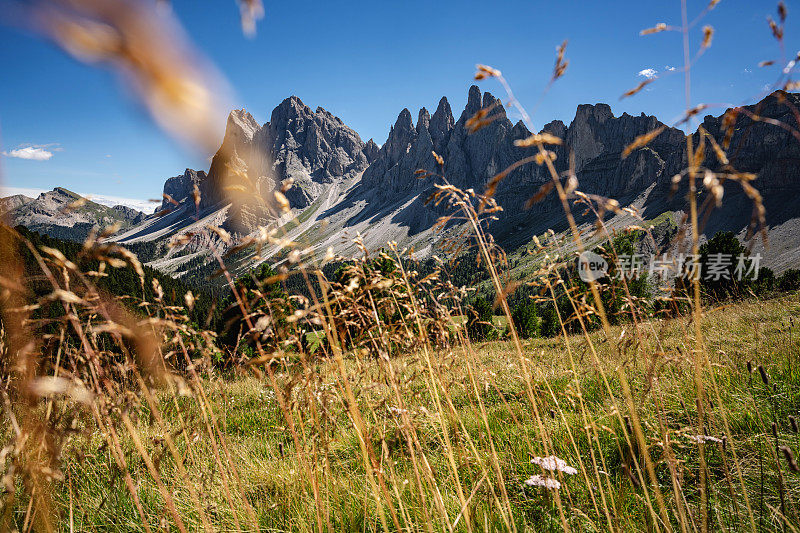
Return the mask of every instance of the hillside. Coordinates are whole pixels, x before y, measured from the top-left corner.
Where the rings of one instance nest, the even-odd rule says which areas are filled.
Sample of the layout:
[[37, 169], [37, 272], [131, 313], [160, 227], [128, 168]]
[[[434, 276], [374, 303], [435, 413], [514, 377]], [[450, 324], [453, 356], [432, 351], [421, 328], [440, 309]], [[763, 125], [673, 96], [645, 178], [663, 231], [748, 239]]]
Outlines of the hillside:
[[57, 187], [50, 191], [41, 193], [35, 200], [19, 195], [2, 199], [3, 206], [9, 206], [5, 213], [12, 225], [22, 225], [31, 230], [69, 241], [82, 242], [94, 228], [98, 230], [117, 225], [122, 229], [141, 223], [146, 218], [144, 214], [134, 209], [120, 205], [111, 207], [96, 203], [62, 187]]
[[[214, 298], [197, 287], [191, 287], [184, 283], [147, 266], [143, 267], [143, 283], [133, 268], [126, 266], [121, 268], [103, 268], [103, 275], [92, 278], [93, 284], [110, 296], [124, 302], [133, 310], [137, 310], [139, 300], [151, 301], [155, 298], [154, 280], [164, 291], [164, 305], [185, 305], [185, 294], [191, 291], [194, 295], [194, 302], [192, 308], [187, 310], [187, 315], [197, 324], [207, 324], [213, 321]], [[85, 250], [82, 244], [53, 237], [30, 230], [21, 225], [13, 229], [41, 255], [43, 247], [58, 250], [82, 272], [98, 272], [99, 260]], [[52, 292], [52, 287], [42, 278], [39, 264], [27, 246], [19, 246], [25, 276], [32, 281], [31, 290], [37, 297], [42, 297]], [[80, 285], [80, 280], [75, 280], [74, 285]]]
[[[626, 362], [600, 332], [588, 338], [598, 348], [598, 360], [580, 354], [587, 342], [580, 334], [566, 339], [532, 339], [523, 346], [531, 377], [522, 379], [518, 355], [510, 341], [437, 353], [432, 368], [421, 352], [393, 358], [394, 376], [380, 360], [347, 358], [345, 365], [377, 455], [386, 464], [385, 483], [402, 506], [399, 520], [411, 530], [427, 521], [461, 518], [459, 525], [471, 518], [474, 531], [503, 530], [509, 520], [520, 530], [559, 530], [559, 497], [572, 530], [603, 530], [610, 520], [624, 530], [644, 531], [653, 523], [640, 479], [653, 486], [639, 462], [643, 453], [612, 405], [626, 405], [617, 371]], [[277, 374], [275, 387], [257, 377], [199, 380], [193, 385], [204, 393], [179, 398], [181, 411], [175, 409], [176, 398], [167, 391], [154, 394], [160, 414], [155, 423], [146, 404], [131, 410], [131, 433], [142, 438], [142, 450], [155, 458], [170, 491], [201, 493], [214, 529], [229, 530], [249, 516], [233, 508], [223, 487], [227, 479], [246, 496], [254, 511], [251, 529], [278, 530], [315, 529], [317, 512], [329, 516], [334, 530], [354, 531], [367, 520], [374, 526], [378, 519], [371, 500], [365, 512], [364, 495], [370, 493], [369, 460], [360, 461], [359, 433], [344, 407], [348, 402], [333, 359], [314, 360], [314, 381], [304, 381], [301, 369]], [[798, 407], [797, 332], [787, 325], [800, 306], [796, 295], [770, 301], [746, 302], [712, 312], [701, 322], [716, 380], [725, 385], [708, 410], [714, 415], [705, 430], [710, 514], [721, 531], [749, 530], [748, 515], [766, 530], [779, 530], [782, 489], [796, 502], [800, 478], [769, 446], [798, 447], [790, 422]], [[642, 349], [656, 353], [669, 346], [669, 358], [659, 359], [656, 379], [648, 362], [627, 371], [647, 448], [653, 455], [663, 502], [674, 524], [685, 500], [686, 514], [699, 515], [696, 439], [694, 393], [685, 319], [647, 323]], [[89, 512], [75, 514], [76, 529], [139, 520], [124, 483], [110, 481], [104, 441], [86, 439], [84, 460], [69, 462], [65, 476], [74, 480], [72, 489], [56, 492], [60, 507], [69, 509], [71, 498]], [[145, 516], [155, 522], [163, 511], [160, 495], [167, 491], [149, 476], [141, 459], [132, 451]], [[551, 472], [561, 491], [525, 484], [543, 471], [530, 459], [553, 454], [575, 469], [575, 474]], [[192, 452], [181, 457], [192, 476], [169, 476], [181, 463], [166, 450], [164, 434]], [[186, 434], [185, 419], [200, 419], [204, 412], [218, 412], [220, 426]], [[278, 395], [290, 395], [299, 436], [293, 441]], [[432, 518], [423, 505], [411, 506], [401, 498], [443, 503], [443, 510]], [[187, 497], [176, 501], [179, 516], [194, 517], [197, 509]], [[308, 471], [326, 480], [324, 497], [314, 496]], [[755, 364], [772, 380], [769, 387], [745, 368]], [[625, 327], [614, 327], [611, 339], [625, 337]], [[548, 448], [539, 444], [542, 432], [553, 439]], [[450, 401], [449, 408], [436, 403], [437, 392]], [[533, 409], [526, 383], [538, 393]], [[460, 514], [471, 492], [468, 518]], [[216, 453], [236, 461], [213, 462]], [[724, 410], [731, 432], [718, 420]], [[777, 420], [774, 442], [768, 425]], [[751, 508], [742, 504], [743, 494], [749, 495]], [[121, 444], [134, 448], [127, 434]], [[741, 468], [741, 479], [730, 472]], [[732, 449], [740, 461], [732, 464]]]
[[34, 199], [21, 194], [18, 194], [3, 198], [0, 198], [0, 213], [5, 213], [16, 208], [34, 201]]

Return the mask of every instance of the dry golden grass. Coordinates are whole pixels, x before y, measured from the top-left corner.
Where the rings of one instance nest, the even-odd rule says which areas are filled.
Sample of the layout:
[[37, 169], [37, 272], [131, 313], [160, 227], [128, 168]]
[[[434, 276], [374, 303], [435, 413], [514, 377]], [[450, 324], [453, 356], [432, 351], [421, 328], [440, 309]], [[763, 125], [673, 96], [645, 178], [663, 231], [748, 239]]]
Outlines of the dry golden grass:
[[[638, 452], [626, 442], [614, 405], [625, 404], [616, 369], [625, 364], [645, 439], [662, 482], [667, 513], [676, 521], [680, 511], [673, 498], [685, 499], [685, 515], [697, 521], [697, 474], [691, 353], [694, 339], [687, 335], [687, 319], [645, 322], [641, 353], [651, 356], [632, 365], [618, 349], [627, 334], [624, 326], [611, 327], [613, 342], [597, 331], [588, 338], [598, 346], [599, 366], [592, 362], [585, 337], [567, 338], [575, 366], [566, 352], [564, 339], [536, 339], [524, 342], [523, 351], [531, 386], [544, 417], [537, 418], [527, 399], [526, 380], [513, 342], [494, 342], [438, 353], [434, 363], [422, 353], [399, 355], [390, 361], [350, 356], [343, 362], [364, 426], [404, 530], [440, 529], [463, 512], [461, 495], [467, 497], [472, 529], [561, 528], [553, 495], [523, 484], [537, 469], [529, 460], [546, 452], [537, 437], [539, 423], [552, 440], [551, 452], [579, 470], [576, 476], [561, 476], [564, 519], [571, 529], [606, 528], [606, 517], [615, 529], [646, 529], [650, 519], [636, 471], [629, 463]], [[310, 369], [288, 357], [275, 366], [275, 382], [301, 436], [299, 454], [272, 386], [257, 377], [222, 378], [211, 374], [191, 383], [191, 395], [156, 392], [152, 410], [145, 404], [132, 405], [119, 443], [148, 523], [156, 525], [165, 517], [163, 490], [173, 495], [177, 513], [190, 531], [202, 527], [201, 508], [214, 530], [317, 530], [316, 515], [335, 529], [380, 528], [365, 465], [359, 458], [359, 433], [348, 415], [338, 362], [321, 358]], [[765, 302], [749, 301], [708, 313], [702, 328], [723, 401], [709, 409], [709, 426], [702, 435], [728, 442], [708, 441], [711, 522], [723, 529], [746, 528], [747, 512], [729, 458], [731, 445], [736, 447], [755, 518], [767, 529], [779, 525], [772, 509], [780, 507], [770, 423], [777, 419], [780, 445], [798, 448], [788, 417], [800, 406], [797, 335], [788, 321], [800, 308], [797, 295]], [[114, 524], [126, 524], [125, 529], [145, 529], [119, 473], [113, 466], [108, 441], [87, 422], [63, 450], [63, 479], [57, 481], [55, 506], [69, 512], [77, 530], [99, 530]], [[800, 493], [800, 476], [782, 462], [786, 499], [792, 503]], [[763, 365], [776, 389], [765, 388], [757, 371], [747, 372], [748, 361]], [[185, 470], [182, 474], [167, 442], [172, 439]], [[680, 492], [669, 489], [670, 467], [675, 469]], [[724, 410], [734, 432], [727, 434], [718, 418]], [[149, 457], [164, 484], [160, 487], [143, 457]], [[612, 395], [607, 394], [598, 374], [608, 374]], [[65, 401], [60, 410], [81, 409], [79, 404]], [[245, 501], [254, 509], [255, 525], [249, 521]], [[469, 529], [463, 515], [454, 529]], [[663, 453], [666, 442], [674, 455], [672, 462]], [[204, 424], [213, 412], [217, 428]], [[314, 498], [314, 478], [323, 497]], [[444, 407], [434, 410], [436, 393]]]

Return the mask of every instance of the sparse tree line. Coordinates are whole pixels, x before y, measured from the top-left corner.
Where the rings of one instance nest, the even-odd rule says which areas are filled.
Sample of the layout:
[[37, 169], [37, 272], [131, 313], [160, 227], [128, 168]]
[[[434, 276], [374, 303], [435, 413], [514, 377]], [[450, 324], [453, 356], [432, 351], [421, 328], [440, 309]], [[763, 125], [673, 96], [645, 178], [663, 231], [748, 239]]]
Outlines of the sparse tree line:
[[[375, 348], [387, 331], [396, 327], [415, 328], [415, 304], [423, 324], [437, 324], [436, 337], [439, 342], [455, 342], [459, 325], [473, 342], [506, 338], [510, 332], [493, 292], [474, 292], [473, 288], [490, 278], [476, 251], [470, 251], [446, 262], [433, 259], [409, 261], [402, 270], [408, 279], [427, 282], [413, 287], [413, 299], [408, 293], [397, 260], [384, 254], [368, 260], [328, 263], [321, 268], [319, 277], [298, 272], [279, 274], [265, 266], [248, 277], [249, 283], [270, 280], [273, 285], [265, 294], [296, 303], [272, 306], [306, 316], [314, 315], [307, 309], [322, 305], [321, 283], [325, 285], [331, 313], [331, 335], [324, 335], [323, 315], [307, 321], [299, 342], [308, 349], [310, 332], [317, 336], [315, 348], [327, 350], [332, 340], [349, 349], [357, 347]], [[550, 269], [546, 275], [518, 286], [506, 296], [512, 312], [511, 320], [521, 338], [548, 337], [579, 332], [583, 326], [591, 330], [600, 326], [600, 319], [594, 310], [588, 284], [580, 278], [573, 262]], [[675, 317], [689, 312], [693, 288], [689, 277], [683, 275], [664, 285], [644, 272], [635, 277], [627, 277], [618, 272], [618, 257], [633, 255], [643, 232], [636, 231], [616, 237], [593, 251], [607, 260], [610, 267], [607, 275], [597, 280], [606, 317], [612, 325], [655, 317]], [[763, 267], [739, 280], [734, 274], [735, 264], [730, 264], [718, 279], [700, 278], [701, 295], [706, 302], [718, 302], [750, 296], [765, 297], [775, 293], [800, 289], [800, 270], [790, 269], [777, 277], [771, 269]], [[730, 233], [720, 233], [700, 247], [698, 260], [702, 268], [710, 264], [716, 255], [747, 256], [749, 251]], [[403, 343], [392, 340], [395, 349], [402, 348]]]
[[[691, 277], [685, 273], [664, 284], [642, 272], [636, 277], [626, 277], [617, 271], [619, 262], [614, 260], [622, 256], [633, 257], [637, 241], [643, 237], [643, 233], [638, 231], [618, 236], [611, 242], [592, 250], [607, 261], [610, 267], [606, 275], [597, 280], [601, 300], [610, 325], [653, 317], [674, 317], [689, 313], [693, 291]], [[593, 307], [588, 284], [580, 277], [574, 263], [552, 269], [548, 275], [519, 288], [509, 299], [512, 310], [512, 320], [519, 336], [523, 338], [556, 336], [564, 333], [575, 333], [581, 331], [581, 322], [589, 330], [600, 327], [600, 320]], [[766, 266], [739, 276], [735, 271], [739, 266], [734, 262], [715, 266], [717, 275], [706, 277], [698, 276], [702, 300], [706, 303], [719, 303], [751, 296], [764, 297], [800, 289], [800, 269], [788, 269], [779, 276]], [[489, 340], [508, 335], [508, 330], [492, 326], [493, 307], [488, 302], [496, 296], [478, 294], [468, 306], [470, 325], [467, 329], [474, 340]], [[747, 257], [749, 252], [731, 232], [720, 232], [700, 247], [696, 265], [699, 272], [707, 270], [720, 257]]]
[[[141, 313], [141, 302], [154, 302], [183, 312], [192, 331], [210, 331], [220, 349], [213, 352], [215, 366], [228, 367], [268, 354], [305, 352], [330, 355], [334, 348], [389, 355], [414, 348], [421, 333], [438, 345], [456, 344], [461, 334], [473, 341], [495, 340], [509, 336], [511, 326], [501, 316], [494, 292], [473, 290], [490, 276], [474, 250], [446, 262], [432, 258], [421, 261], [402, 260], [383, 252], [357, 261], [329, 262], [318, 269], [292, 270], [282, 267], [276, 271], [266, 263], [235, 281], [234, 290], [221, 297], [143, 266], [144, 284], [133, 268], [109, 268], [93, 278], [97, 288], [123, 300], [131, 309]], [[511, 322], [521, 338], [550, 337], [598, 328], [601, 322], [595, 311], [588, 284], [580, 276], [573, 262], [554, 266], [506, 294], [511, 312]], [[693, 285], [685, 276], [676, 278], [668, 291], [645, 273], [631, 279], [619, 275], [617, 257], [633, 254], [642, 232], [630, 232], [592, 250], [611, 265], [606, 275], [597, 280], [600, 297], [609, 323], [617, 324], [659, 316], [679, 316], [689, 311]], [[704, 300], [716, 302], [750, 296], [764, 297], [774, 293], [800, 289], [800, 270], [791, 269], [778, 276], [769, 268], [760, 268], [757, 275], [740, 279], [731, 274], [735, 265], [728, 265], [731, 275], [699, 280]], [[83, 245], [54, 239], [19, 227], [15, 230], [35, 248], [56, 248], [87, 272], [100, 270], [98, 259], [81, 259]], [[747, 255], [747, 249], [730, 233], [721, 233], [700, 247], [699, 262], [705, 266], [716, 254]], [[32, 290], [43, 300], [52, 289], [40, 274], [40, 266], [29, 248], [22, 245], [21, 252]], [[64, 312], [45, 304], [35, 311], [37, 319]]]

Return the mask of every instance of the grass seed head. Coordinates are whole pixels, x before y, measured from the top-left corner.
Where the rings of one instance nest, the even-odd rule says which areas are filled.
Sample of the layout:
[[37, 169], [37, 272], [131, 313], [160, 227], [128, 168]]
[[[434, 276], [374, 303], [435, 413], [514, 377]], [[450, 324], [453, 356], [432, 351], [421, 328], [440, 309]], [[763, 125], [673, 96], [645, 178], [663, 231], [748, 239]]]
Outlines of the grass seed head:
[[764, 384], [764, 385], [769, 386], [770, 380], [770, 378], [767, 372], [762, 365], [758, 365], [758, 369], [761, 379]]
[[788, 464], [790, 469], [794, 472], [800, 472], [800, 468], [797, 464], [794, 457], [792, 450], [787, 446], [780, 446], [779, 449], [783, 454]]

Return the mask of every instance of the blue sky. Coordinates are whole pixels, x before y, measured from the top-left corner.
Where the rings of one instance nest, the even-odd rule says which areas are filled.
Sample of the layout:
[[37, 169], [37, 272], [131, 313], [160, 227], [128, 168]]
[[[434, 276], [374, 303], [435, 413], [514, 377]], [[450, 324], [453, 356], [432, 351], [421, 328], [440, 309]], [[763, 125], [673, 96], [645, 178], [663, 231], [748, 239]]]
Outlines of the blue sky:
[[[670, 31], [640, 38], [639, 31], [659, 22], [680, 25], [680, 0], [640, 2], [610, 0], [518, 1], [408, 1], [358, 2], [297, 0], [291, 2], [265, 1], [266, 14], [252, 40], [242, 35], [235, 0], [173, 0], [173, 11], [197, 50], [221, 72], [232, 89], [231, 106], [248, 109], [262, 124], [280, 101], [293, 93], [314, 109], [319, 105], [339, 116], [363, 137], [383, 143], [401, 108], [408, 107], [414, 115], [421, 106], [435, 108], [440, 97], [446, 94], [457, 117], [463, 107], [476, 62], [500, 68], [524, 105], [533, 111], [536, 128], [556, 118], [569, 124], [579, 103], [609, 102], [615, 114], [646, 112], [668, 122], [677, 118], [684, 107], [683, 77], [679, 73], [660, 79], [634, 97], [619, 102], [619, 96], [644, 78], [640, 73], [650, 68], [660, 73], [682, 65], [681, 35]], [[164, 180], [188, 167], [207, 170], [209, 154], [196, 152], [162, 133], [124, 89], [111, 71], [80, 64], [49, 43], [15, 28], [0, 25], [0, 141], [2, 181], [6, 187], [41, 189], [64, 186], [81, 193], [140, 199], [159, 197]], [[777, 67], [758, 69], [759, 61], [780, 58], [780, 51], [767, 26], [766, 17], [775, 12], [775, 1], [723, 0], [691, 34], [694, 50], [700, 42], [702, 23], [716, 28], [712, 47], [700, 60], [692, 74], [693, 101], [720, 105], [709, 112], [720, 115], [725, 106], [754, 102], [777, 77]], [[568, 38], [569, 70], [542, 100], [541, 95], [552, 70], [556, 45]], [[790, 0], [786, 36], [789, 54], [798, 49], [800, 2]], [[481, 82], [481, 88], [500, 96], [501, 88], [492, 80]], [[709, 2], [689, 0], [690, 19]]]

